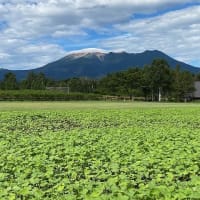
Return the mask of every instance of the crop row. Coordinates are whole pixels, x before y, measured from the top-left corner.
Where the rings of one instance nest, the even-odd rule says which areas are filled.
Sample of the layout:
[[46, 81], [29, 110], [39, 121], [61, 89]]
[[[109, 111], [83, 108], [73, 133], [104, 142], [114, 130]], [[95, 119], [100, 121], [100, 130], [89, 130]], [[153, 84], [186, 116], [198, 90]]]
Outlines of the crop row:
[[198, 109], [188, 108], [184, 110], [180, 108], [167, 109], [157, 108], [151, 109], [120, 110], [115, 109], [111, 110], [72, 110], [68, 112], [57, 111], [53, 112], [46, 111], [29, 113], [27, 112], [2, 112], [0, 115], [0, 160], [0, 199], [72, 199], [76, 200], [87, 199], [131, 199], [200, 199], [200, 140], [199, 121], [200, 113]]

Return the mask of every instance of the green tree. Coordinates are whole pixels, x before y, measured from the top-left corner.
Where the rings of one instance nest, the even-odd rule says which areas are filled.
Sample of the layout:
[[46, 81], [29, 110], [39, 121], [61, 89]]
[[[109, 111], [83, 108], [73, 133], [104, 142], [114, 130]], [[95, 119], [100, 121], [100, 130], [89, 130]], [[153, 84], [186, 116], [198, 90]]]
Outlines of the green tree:
[[32, 71], [30, 72], [29, 72], [26, 79], [21, 82], [21, 88], [24, 89], [32, 89], [33, 82], [34, 82], [36, 78], [36, 74]]
[[4, 78], [2, 82], [2, 88], [6, 90], [14, 90], [18, 88], [18, 86], [15, 74], [11, 72], [10, 72], [6, 74], [5, 74]]
[[194, 79], [195, 79], [191, 73], [187, 71], [181, 71], [179, 66], [177, 66], [173, 73], [174, 75], [173, 88], [173, 92], [172, 96], [177, 100], [175, 101], [180, 101], [187, 98], [187, 97], [191, 96], [195, 89], [194, 86]]
[[97, 84], [97, 81], [87, 78], [70, 78], [72, 79], [68, 79], [66, 82], [67, 87], [69, 87], [69, 90], [72, 92], [78, 92], [87, 93], [91, 93], [95, 92]]
[[127, 91], [127, 95], [129, 95], [132, 99], [135, 96], [143, 96], [143, 91], [141, 86], [142, 86], [144, 80], [143, 79], [143, 70], [138, 68], [132, 68], [128, 69], [125, 73], [125, 83], [124, 87], [125, 86]]
[[37, 74], [31, 71], [27, 76], [27, 78], [21, 82], [21, 88], [24, 89], [28, 89], [41, 90], [45, 89], [47, 84], [48, 80], [43, 73], [41, 73]]
[[142, 84], [143, 72], [141, 69], [137, 68], [131, 68], [126, 71], [118, 72], [110, 74], [100, 80], [99, 85], [99, 91], [104, 94], [119, 95], [126, 95], [131, 97], [132, 98], [135, 96], [141, 96], [142, 94], [142, 90], [141, 86]]
[[150, 66], [145, 69], [145, 77], [146, 81], [145, 81], [151, 91], [152, 99], [153, 100], [157, 99], [157, 100], [161, 101], [163, 95], [167, 96], [171, 88], [173, 79], [172, 76], [172, 74], [168, 64], [165, 60], [161, 59], [155, 59]]
[[32, 84], [32, 89], [40, 90], [44, 90], [46, 87], [47, 79], [44, 74], [40, 72], [40, 73], [36, 75], [35, 79]]
[[105, 77], [100, 80], [99, 84], [98, 91], [103, 94], [118, 95], [123, 95], [127, 94], [126, 81], [126, 76], [124, 72], [117, 72], [115, 73], [109, 74]]

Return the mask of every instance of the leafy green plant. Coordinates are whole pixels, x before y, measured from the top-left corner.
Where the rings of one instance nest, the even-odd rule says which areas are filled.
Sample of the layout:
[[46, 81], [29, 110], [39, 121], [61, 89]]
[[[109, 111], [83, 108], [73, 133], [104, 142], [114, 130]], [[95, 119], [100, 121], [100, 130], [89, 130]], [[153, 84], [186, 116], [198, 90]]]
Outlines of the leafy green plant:
[[199, 120], [200, 114], [200, 107], [172, 108], [166, 108], [158, 107], [154, 108], [124, 109], [90, 110], [48, 111], [14, 112], [6, 111], [0, 113], [0, 180], [0, 199], [79, 199], [128, 199], [192, 199], [200, 199], [200, 165], [199, 161], [200, 143], [199, 130], [200, 124]]

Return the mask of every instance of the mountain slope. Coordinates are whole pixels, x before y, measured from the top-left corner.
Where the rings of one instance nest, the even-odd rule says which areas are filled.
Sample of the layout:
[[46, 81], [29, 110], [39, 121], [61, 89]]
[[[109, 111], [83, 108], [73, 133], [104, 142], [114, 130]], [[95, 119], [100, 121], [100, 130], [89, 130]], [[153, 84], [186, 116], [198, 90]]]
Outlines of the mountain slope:
[[[200, 68], [195, 67], [176, 60], [161, 52], [156, 50], [152, 51], [146, 51], [142, 53], [129, 53], [123, 52], [117, 53], [109, 52], [111, 53], [99, 52], [82, 52], [70, 54], [63, 58], [54, 62], [48, 64], [42, 67], [32, 70], [17, 70], [13, 71], [16, 75], [18, 79], [24, 79], [29, 72], [32, 71], [37, 73], [42, 72], [48, 77], [58, 80], [66, 79], [72, 77], [83, 77], [98, 78], [104, 76], [109, 73], [118, 71], [125, 70], [131, 67], [142, 67], [145, 65], [151, 64], [154, 59], [158, 58], [162, 58], [166, 60], [172, 68], [175, 68], [178, 64], [182, 70], [187, 70], [193, 73], [197, 73], [200, 72]], [[4, 70], [0, 69], [0, 80], [3, 76], [9, 70]]]

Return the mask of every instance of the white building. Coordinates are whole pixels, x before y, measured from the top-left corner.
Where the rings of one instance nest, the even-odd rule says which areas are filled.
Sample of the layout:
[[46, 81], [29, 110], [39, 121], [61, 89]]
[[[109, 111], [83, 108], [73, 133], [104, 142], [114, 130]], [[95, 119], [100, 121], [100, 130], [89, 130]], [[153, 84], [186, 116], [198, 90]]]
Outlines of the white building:
[[195, 89], [195, 90], [193, 94], [193, 98], [196, 99], [200, 99], [200, 81], [195, 81], [194, 85]]

